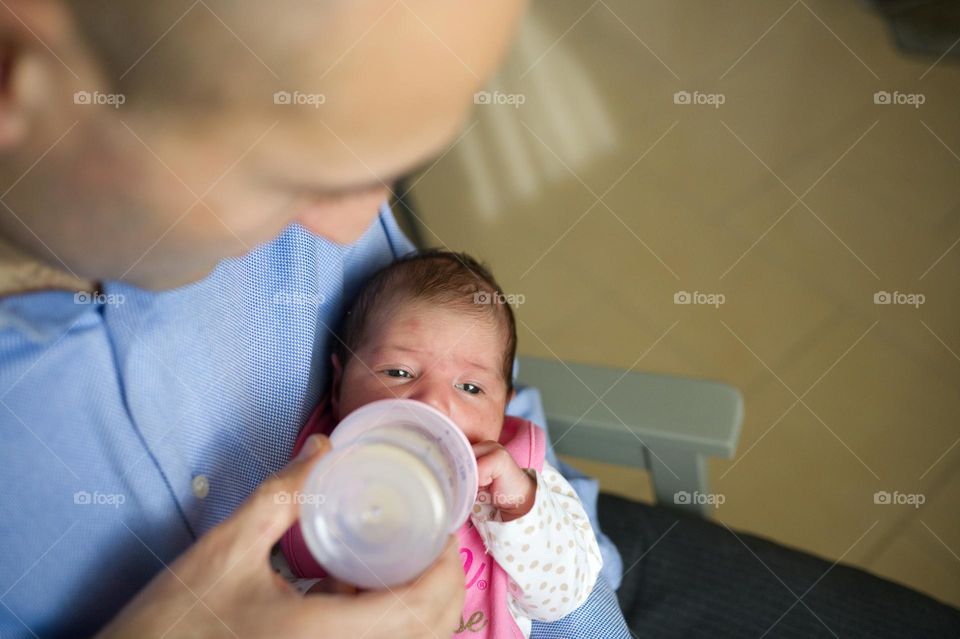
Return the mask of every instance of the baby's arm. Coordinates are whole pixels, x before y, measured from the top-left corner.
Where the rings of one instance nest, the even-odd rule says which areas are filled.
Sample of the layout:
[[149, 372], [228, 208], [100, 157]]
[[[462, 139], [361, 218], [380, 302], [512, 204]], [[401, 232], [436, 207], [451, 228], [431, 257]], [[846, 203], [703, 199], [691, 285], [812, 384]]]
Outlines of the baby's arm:
[[602, 563], [597, 541], [584, 509], [572, 488], [558, 471], [545, 462], [542, 474], [529, 469], [537, 484], [533, 507], [522, 517], [506, 522], [497, 521], [481, 516], [474, 516], [474, 522], [490, 553], [510, 577], [509, 591], [514, 609], [533, 620], [552, 621], [564, 617], [586, 600], [593, 588]]

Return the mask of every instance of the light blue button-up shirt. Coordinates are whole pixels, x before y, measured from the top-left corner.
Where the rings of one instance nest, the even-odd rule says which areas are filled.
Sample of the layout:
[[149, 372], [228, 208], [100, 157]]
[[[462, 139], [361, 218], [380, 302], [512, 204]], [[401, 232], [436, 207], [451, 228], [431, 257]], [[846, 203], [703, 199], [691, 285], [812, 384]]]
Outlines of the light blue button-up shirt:
[[[264, 479], [284, 466], [295, 438], [326, 383], [330, 333], [348, 301], [371, 273], [413, 248], [385, 205], [363, 237], [351, 246], [339, 246], [292, 224], [278, 237], [241, 258], [223, 261], [206, 280], [159, 294], [112, 281], [99, 296], [52, 291], [0, 298], [0, 589], [0, 637], [74, 637], [92, 635], [146, 583], [204, 533], [225, 519]], [[609, 581], [619, 582], [619, 558], [608, 540], [602, 539], [606, 575], [586, 604], [564, 621], [534, 625], [534, 637], [628, 637]], [[509, 410], [542, 423], [542, 411], [535, 393], [522, 391]], [[595, 523], [596, 484], [566, 468]]]

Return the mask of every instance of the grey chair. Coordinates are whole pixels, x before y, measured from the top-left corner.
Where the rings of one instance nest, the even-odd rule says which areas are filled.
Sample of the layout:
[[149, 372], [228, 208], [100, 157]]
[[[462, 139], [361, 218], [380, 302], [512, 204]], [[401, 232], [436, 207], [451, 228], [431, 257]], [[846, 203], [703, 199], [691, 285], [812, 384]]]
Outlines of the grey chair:
[[561, 454], [618, 465], [648, 469], [652, 477], [657, 503], [704, 516], [714, 509], [708, 505], [709, 492], [706, 464], [707, 456], [730, 458], [734, 455], [743, 417], [743, 398], [737, 389], [719, 382], [621, 370], [611, 368], [530, 357], [519, 357], [519, 380], [520, 384], [538, 388], [541, 394], [555, 451]]
[[836, 563], [708, 521], [703, 515], [715, 511], [703, 498], [710, 499], [706, 470], [707, 456], [733, 457], [743, 417], [743, 400], [736, 388], [720, 383], [521, 356], [518, 383], [539, 389], [555, 450], [562, 454], [624, 466], [644, 468], [651, 472], [657, 504], [647, 505], [601, 492], [598, 505], [600, 525], [620, 551], [624, 565], [623, 581], [616, 595], [631, 631], [637, 637], [960, 637], [960, 612], [920, 593], [852, 567]]

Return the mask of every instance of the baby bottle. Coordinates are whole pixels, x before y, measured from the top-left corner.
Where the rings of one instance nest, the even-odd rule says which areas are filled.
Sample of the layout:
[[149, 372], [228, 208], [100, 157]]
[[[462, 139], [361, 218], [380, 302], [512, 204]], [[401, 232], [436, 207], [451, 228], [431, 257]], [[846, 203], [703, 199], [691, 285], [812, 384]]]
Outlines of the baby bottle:
[[476, 497], [478, 482], [476, 459], [465, 435], [447, 416], [420, 401], [387, 398], [358, 408], [339, 423], [330, 437], [332, 451], [322, 458], [308, 476], [301, 505], [300, 522], [307, 548], [328, 573], [341, 580], [366, 589], [381, 589], [408, 582], [429, 567], [445, 547], [448, 537], [465, 522]]

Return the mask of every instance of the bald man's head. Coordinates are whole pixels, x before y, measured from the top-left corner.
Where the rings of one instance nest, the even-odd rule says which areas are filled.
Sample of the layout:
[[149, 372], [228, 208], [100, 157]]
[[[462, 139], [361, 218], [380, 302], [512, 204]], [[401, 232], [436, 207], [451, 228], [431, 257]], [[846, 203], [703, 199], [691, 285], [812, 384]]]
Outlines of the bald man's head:
[[[519, 0], [464, 4], [438, 0], [230, 1], [226, 0], [142, 2], [131, 0], [7, 0], [11, 10], [0, 14], [0, 35], [9, 76], [4, 83], [0, 119], [0, 189], [13, 187], [5, 198], [31, 229], [0, 217], [0, 233], [38, 256], [89, 278], [123, 278], [149, 286], [170, 286], [199, 278], [223, 257], [239, 254], [272, 237], [292, 219], [333, 240], [351, 241], [365, 228], [394, 177], [438, 154], [464, 121], [474, 93], [496, 66], [523, 6]], [[48, 149], [43, 161], [26, 171]]]
[[[329, 69], [330, 63], [344, 53], [337, 49], [335, 34], [343, 32], [350, 20], [362, 25], [368, 15], [389, 6], [376, 2], [355, 2], [353, 7], [345, 0], [306, 2], [302, 0], [278, 0], [271, 2], [224, 0], [164, 0], [160, 2], [143, 2], [139, 0], [68, 0], [66, 4], [78, 33], [113, 88], [141, 104], [182, 100], [194, 107], [231, 105], [230, 97], [262, 93], [259, 86], [280, 81], [307, 61], [313, 70]], [[320, 78], [316, 75], [298, 80], [313, 82]]]
[[222, 66], [226, 40], [231, 37], [225, 28], [215, 29], [210, 12], [221, 12], [223, 1], [209, 0], [206, 5], [210, 10], [192, 0], [166, 0], [162, 2], [139, 2], [135, 0], [68, 0], [67, 6], [75, 24], [77, 33], [101, 70], [110, 88], [138, 102], [163, 101], [176, 97], [197, 99], [202, 103], [215, 96], [218, 102], [221, 96], [219, 83], [210, 83], [213, 70]]

